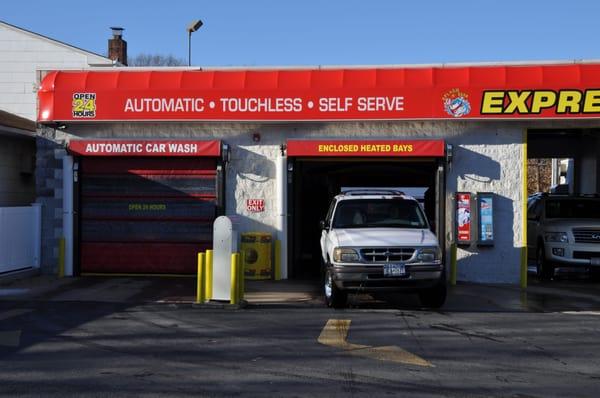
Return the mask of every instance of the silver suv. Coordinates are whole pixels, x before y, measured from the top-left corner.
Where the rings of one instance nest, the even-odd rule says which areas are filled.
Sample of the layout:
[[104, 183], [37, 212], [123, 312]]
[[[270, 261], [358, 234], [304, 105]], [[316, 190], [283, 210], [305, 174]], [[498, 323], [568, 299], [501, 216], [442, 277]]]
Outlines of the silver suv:
[[445, 272], [440, 247], [436, 236], [430, 231], [427, 219], [420, 205], [414, 198], [395, 191], [385, 191], [361, 190], [349, 191], [334, 198], [331, 204], [325, 220], [321, 222], [322, 234], [320, 242], [321, 246], [324, 281], [324, 294], [327, 305], [333, 307], [341, 307], [345, 305], [348, 292], [403, 291], [418, 291], [422, 303], [429, 307], [439, 307], [444, 304], [446, 296]]
[[529, 257], [535, 259], [537, 275], [542, 279], [552, 279], [556, 267], [582, 267], [587, 269], [592, 273], [597, 275], [600, 271], [600, 197], [592, 196], [574, 196], [542, 193], [533, 195], [528, 198], [527, 231]]

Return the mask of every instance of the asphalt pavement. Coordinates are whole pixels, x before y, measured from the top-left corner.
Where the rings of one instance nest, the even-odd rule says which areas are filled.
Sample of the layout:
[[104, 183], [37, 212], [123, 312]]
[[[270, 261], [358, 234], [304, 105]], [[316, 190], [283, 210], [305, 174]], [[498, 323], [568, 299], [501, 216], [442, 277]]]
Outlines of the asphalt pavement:
[[452, 288], [446, 305], [437, 311], [421, 308], [415, 295], [353, 296], [349, 308], [340, 311], [322, 307], [316, 282], [300, 282], [249, 284], [249, 304], [245, 309], [193, 307], [193, 279], [121, 278], [84, 278], [59, 280], [51, 277], [41, 277], [0, 286], [0, 396], [49, 397], [99, 397], [162, 396], [227, 397], [248, 396], [273, 397], [426, 396], [471, 397], [597, 397], [600, 384], [600, 285], [584, 278], [565, 278], [541, 284], [534, 281], [525, 293], [515, 286], [462, 284]]

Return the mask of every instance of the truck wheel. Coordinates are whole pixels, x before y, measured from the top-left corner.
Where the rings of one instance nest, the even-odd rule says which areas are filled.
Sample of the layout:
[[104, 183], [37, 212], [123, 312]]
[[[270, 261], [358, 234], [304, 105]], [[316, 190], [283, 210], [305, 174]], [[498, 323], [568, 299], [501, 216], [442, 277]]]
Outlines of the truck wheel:
[[337, 308], [342, 308], [346, 305], [347, 299], [347, 293], [339, 289], [334, 283], [331, 271], [328, 268], [325, 273], [324, 282], [324, 290], [325, 302], [328, 307]]
[[545, 258], [545, 251], [543, 246], [539, 245], [537, 249], [536, 258], [536, 274], [540, 280], [550, 280], [554, 275], [554, 267], [550, 264], [548, 262]]
[[589, 275], [591, 280], [595, 282], [600, 282], [600, 269], [599, 269], [596, 267], [591, 267], [589, 271]]
[[447, 294], [447, 289], [445, 283], [439, 283], [439, 284], [431, 288], [423, 290], [419, 292], [419, 298], [423, 306], [428, 307], [435, 308], [439, 308], [443, 306], [446, 300]]

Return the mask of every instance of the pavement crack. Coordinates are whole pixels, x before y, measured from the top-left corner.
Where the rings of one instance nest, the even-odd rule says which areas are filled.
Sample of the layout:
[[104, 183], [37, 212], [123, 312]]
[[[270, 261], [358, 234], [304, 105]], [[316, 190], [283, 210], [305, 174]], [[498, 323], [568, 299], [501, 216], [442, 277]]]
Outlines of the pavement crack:
[[431, 328], [451, 332], [459, 334], [464, 336], [470, 339], [473, 338], [478, 338], [496, 342], [499, 343], [503, 343], [503, 341], [497, 338], [491, 336], [487, 334], [472, 332], [468, 332], [455, 326], [450, 325], [446, 324], [433, 324], [429, 326]]

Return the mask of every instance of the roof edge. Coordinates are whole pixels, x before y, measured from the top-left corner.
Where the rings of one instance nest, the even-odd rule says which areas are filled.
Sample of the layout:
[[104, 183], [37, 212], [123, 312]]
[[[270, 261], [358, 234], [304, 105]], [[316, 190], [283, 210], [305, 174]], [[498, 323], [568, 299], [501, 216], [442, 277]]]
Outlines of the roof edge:
[[361, 65], [291, 65], [279, 66], [275, 65], [253, 66], [210, 66], [206, 67], [198, 66], [147, 66], [139, 67], [125, 66], [118, 64], [113, 65], [110, 69], [102, 66], [94, 66], [85, 68], [39, 69], [42, 71], [51, 72], [55, 71], [62, 72], [70, 72], [125, 71], [133, 72], [148, 71], [262, 71], [297, 70], [337, 70], [341, 69], [350, 70], [368, 69], [441, 68], [476, 67], [513, 66], [547, 66], [600, 64], [600, 59], [582, 60], [574, 59], [569, 60], [529, 61], [485, 62], [476, 62], [470, 63], [466, 62], [430, 64], [391, 64], [371, 65], [367, 64]]
[[12, 29], [15, 29], [29, 35], [35, 36], [51, 42], [61, 46], [69, 48], [77, 51], [86, 55], [91, 55], [102, 58], [112, 63], [112, 60], [109, 58], [100, 54], [87, 50], [81, 48], [61, 41], [38, 33], [25, 29], [2, 20], [0, 20], [0, 24], [4, 25]]

